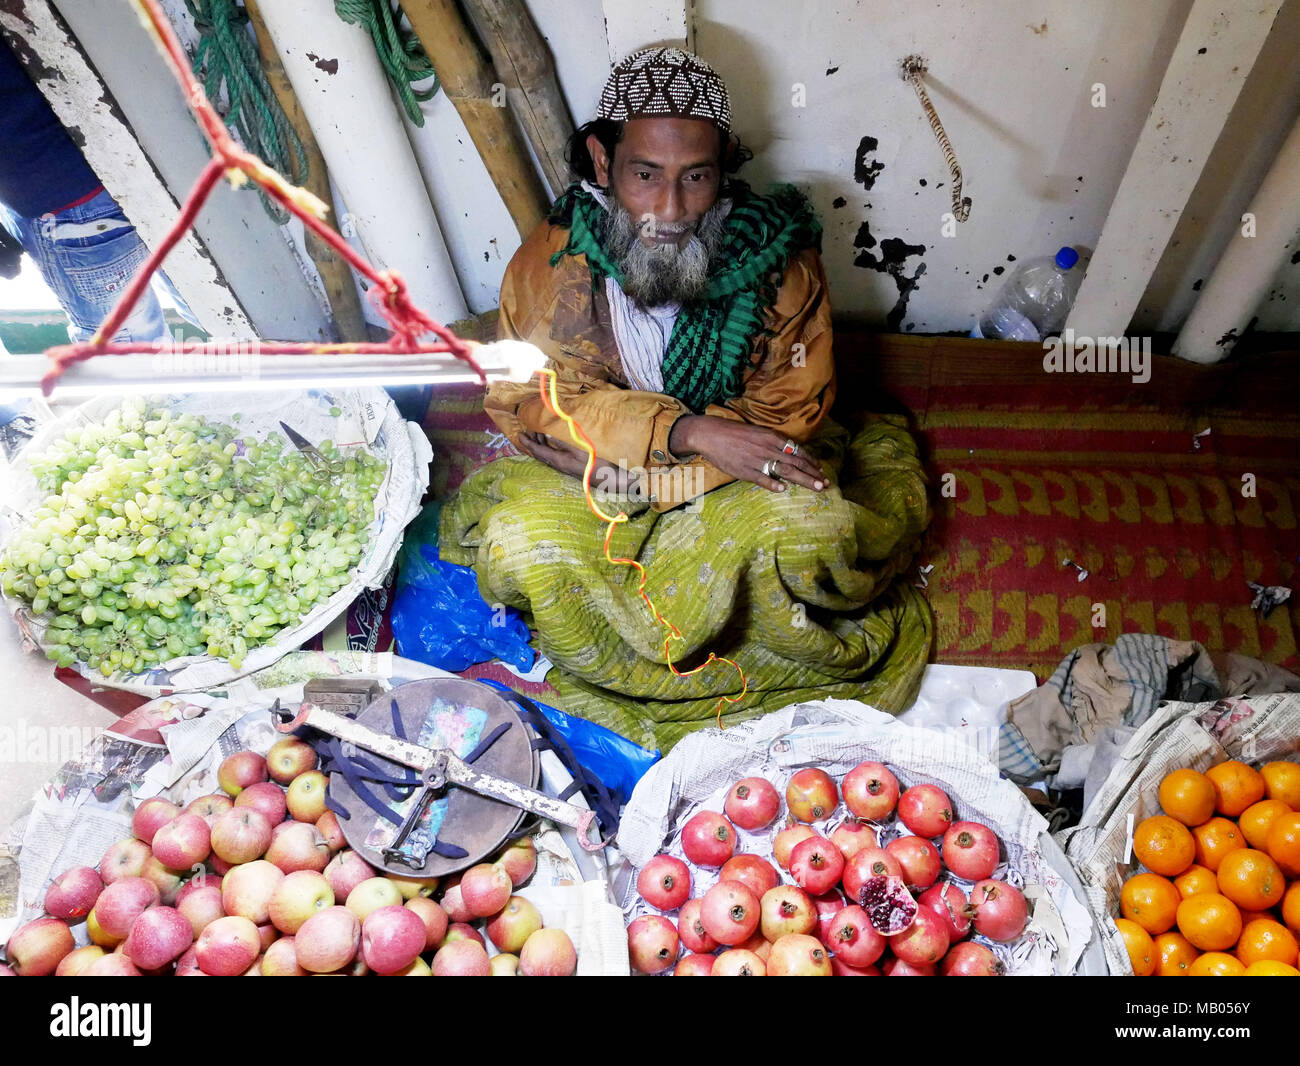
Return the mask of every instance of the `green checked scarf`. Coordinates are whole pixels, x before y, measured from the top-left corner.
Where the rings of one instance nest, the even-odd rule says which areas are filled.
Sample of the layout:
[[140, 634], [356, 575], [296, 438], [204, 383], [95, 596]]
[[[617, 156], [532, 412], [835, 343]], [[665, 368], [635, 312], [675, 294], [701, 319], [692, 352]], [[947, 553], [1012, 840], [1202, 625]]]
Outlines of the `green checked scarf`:
[[[664, 390], [697, 412], [739, 394], [753, 338], [763, 327], [763, 312], [774, 301], [778, 285], [790, 257], [808, 247], [820, 248], [821, 226], [805, 196], [792, 186], [782, 185], [765, 197], [740, 190], [725, 224], [725, 239], [720, 266], [712, 276], [703, 299], [684, 306], [673, 328], [662, 365]], [[596, 286], [608, 275], [622, 285], [621, 271], [604, 251], [600, 239], [605, 209], [576, 183], [557, 200], [548, 220], [570, 228], [569, 242], [549, 260], [554, 267], [563, 255], [585, 255]]]

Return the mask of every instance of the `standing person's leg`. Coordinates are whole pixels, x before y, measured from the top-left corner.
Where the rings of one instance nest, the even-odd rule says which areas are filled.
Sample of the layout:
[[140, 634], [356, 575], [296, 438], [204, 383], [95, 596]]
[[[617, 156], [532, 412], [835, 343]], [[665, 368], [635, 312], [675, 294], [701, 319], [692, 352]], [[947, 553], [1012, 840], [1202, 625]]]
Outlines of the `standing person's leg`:
[[[73, 341], [88, 340], [119, 299], [123, 291], [149, 254], [139, 235], [108, 192], [103, 191], [85, 203], [35, 218], [20, 217], [0, 206], [0, 222], [22, 243], [70, 318], [69, 335]], [[146, 291], [112, 340], [121, 342], [170, 340], [170, 336], [158, 299], [151, 289]]]

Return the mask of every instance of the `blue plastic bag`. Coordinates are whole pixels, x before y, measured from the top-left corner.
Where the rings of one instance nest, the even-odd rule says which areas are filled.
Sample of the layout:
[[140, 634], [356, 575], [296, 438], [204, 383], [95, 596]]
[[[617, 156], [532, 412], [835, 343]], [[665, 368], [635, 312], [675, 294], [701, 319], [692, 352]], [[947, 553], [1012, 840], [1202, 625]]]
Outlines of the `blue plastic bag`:
[[530, 632], [517, 611], [503, 606], [493, 607], [482, 600], [474, 570], [439, 560], [437, 550], [439, 504], [427, 506], [408, 528], [398, 559], [398, 572], [391, 624], [399, 655], [453, 672], [497, 657], [524, 672], [532, 667], [535, 655], [528, 643]]

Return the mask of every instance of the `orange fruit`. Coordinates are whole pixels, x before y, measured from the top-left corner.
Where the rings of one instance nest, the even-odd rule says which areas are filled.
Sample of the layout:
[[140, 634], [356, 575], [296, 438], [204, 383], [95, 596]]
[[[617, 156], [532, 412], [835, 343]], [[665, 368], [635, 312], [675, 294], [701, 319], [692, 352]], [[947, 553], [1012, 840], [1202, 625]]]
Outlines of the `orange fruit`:
[[1237, 760], [1229, 760], [1207, 769], [1205, 776], [1211, 781], [1216, 793], [1216, 809], [1220, 814], [1230, 817], [1236, 817], [1254, 803], [1264, 798], [1266, 785], [1261, 774], [1244, 763]]
[[1123, 918], [1119, 918], [1114, 921], [1124, 941], [1135, 976], [1151, 976], [1156, 968], [1156, 954], [1152, 939], [1148, 933], [1133, 921]]
[[1289, 965], [1272, 960], [1260, 960], [1247, 967], [1243, 976], [1295, 976], [1300, 977], [1300, 969]]
[[1177, 907], [1182, 898], [1178, 890], [1169, 879], [1150, 873], [1138, 873], [1124, 883], [1121, 893], [1121, 912], [1124, 917], [1134, 921], [1153, 936], [1171, 930], [1175, 924]]
[[1214, 815], [1217, 796], [1213, 784], [1206, 776], [1191, 769], [1178, 769], [1167, 775], [1160, 783], [1158, 793], [1160, 805], [1164, 812], [1189, 827], [1199, 825], [1207, 821]]
[[1216, 817], [1191, 831], [1194, 839], [1196, 863], [1216, 873], [1223, 858], [1229, 852], [1246, 847], [1237, 826], [1226, 818]]
[[1286, 889], [1286, 884], [1278, 864], [1266, 853], [1243, 847], [1224, 856], [1217, 872], [1217, 880], [1220, 892], [1244, 910], [1259, 911], [1266, 910], [1281, 902]]
[[1245, 974], [1246, 966], [1234, 956], [1223, 952], [1207, 952], [1202, 954], [1194, 961], [1189, 969], [1189, 975], [1196, 976], [1236, 976]]
[[1251, 848], [1262, 850], [1266, 848], [1267, 834], [1277, 817], [1291, 812], [1292, 808], [1280, 800], [1266, 799], [1252, 805], [1238, 817], [1238, 826], [1241, 834]]
[[1271, 910], [1250, 910], [1239, 908], [1243, 924], [1243, 928], [1252, 921], [1261, 919], [1276, 920], [1276, 916]]
[[1294, 966], [1300, 953], [1300, 944], [1293, 933], [1280, 923], [1267, 919], [1259, 919], [1248, 923], [1244, 926], [1236, 948], [1237, 958], [1248, 966], [1257, 961], [1270, 960]]
[[1137, 825], [1134, 834], [1133, 850], [1139, 861], [1151, 871], [1172, 878], [1182, 873], [1192, 865], [1195, 854], [1195, 843], [1189, 829], [1181, 823], [1166, 815], [1157, 815], [1145, 819]]
[[1177, 911], [1177, 925], [1180, 932], [1196, 947], [1204, 951], [1223, 951], [1234, 946], [1240, 935], [1242, 927], [1240, 913], [1236, 905], [1224, 895], [1213, 893], [1205, 893], [1183, 900]]
[[1173, 881], [1182, 898], [1206, 892], [1218, 892], [1217, 879], [1215, 873], [1203, 866], [1195, 864]]
[[1281, 908], [1281, 915], [1284, 923], [1290, 930], [1300, 936], [1300, 882], [1295, 882], [1290, 885], [1284, 896]]
[[1288, 878], [1300, 878], [1300, 811], [1278, 816], [1270, 827], [1265, 850], [1275, 861]]
[[1300, 763], [1285, 761], [1274, 761], [1262, 766], [1259, 771], [1265, 782], [1267, 796], [1271, 799], [1279, 800], [1286, 803], [1294, 810], [1300, 810]]
[[1182, 934], [1175, 932], [1165, 932], [1155, 937], [1153, 943], [1157, 960], [1156, 976], [1189, 976], [1191, 966], [1199, 955], [1198, 951]]

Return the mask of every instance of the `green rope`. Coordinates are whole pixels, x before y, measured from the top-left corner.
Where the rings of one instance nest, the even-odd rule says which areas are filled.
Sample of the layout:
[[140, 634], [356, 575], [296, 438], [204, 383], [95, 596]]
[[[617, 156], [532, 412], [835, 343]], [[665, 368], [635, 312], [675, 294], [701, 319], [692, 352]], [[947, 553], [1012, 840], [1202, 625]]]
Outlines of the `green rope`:
[[[407, 115], [414, 124], [422, 127], [425, 121], [418, 102], [431, 99], [437, 92], [440, 84], [435, 71], [417, 36], [412, 30], [399, 28], [400, 7], [397, 20], [389, 0], [335, 0], [334, 4], [337, 15], [348, 24], [361, 24], [369, 31], [386, 74], [401, 100]], [[413, 90], [411, 83], [434, 77], [432, 87], [422, 91]]]
[[[201, 38], [192, 66], [195, 75], [201, 78], [208, 98], [215, 103], [223, 83], [229, 104], [224, 119], [248, 151], [254, 153], [293, 184], [302, 186], [308, 178], [308, 162], [304, 148], [266, 79], [253, 35], [248, 30], [249, 16], [232, 0], [185, 0]], [[288, 222], [289, 214], [259, 190], [265, 210], [280, 224]]]

